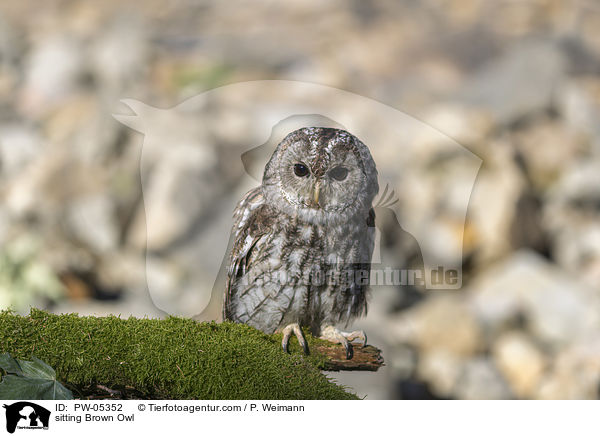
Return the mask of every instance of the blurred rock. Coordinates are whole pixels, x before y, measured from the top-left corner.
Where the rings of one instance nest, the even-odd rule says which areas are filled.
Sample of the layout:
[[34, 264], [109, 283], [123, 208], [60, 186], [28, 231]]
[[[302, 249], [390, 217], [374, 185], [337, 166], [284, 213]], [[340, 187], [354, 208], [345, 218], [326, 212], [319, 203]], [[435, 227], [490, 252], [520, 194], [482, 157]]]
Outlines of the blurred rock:
[[[22, 217], [34, 214], [43, 215], [52, 214], [48, 206], [49, 202], [47, 188], [52, 185], [48, 182], [53, 178], [51, 177], [65, 168], [65, 156], [57, 150], [53, 153], [49, 153], [48, 150], [41, 150], [37, 158], [19, 172], [7, 182], [4, 188], [4, 195], [5, 205], [8, 211], [15, 217]], [[52, 190], [62, 196], [61, 188], [53, 185]]]
[[158, 303], [157, 306], [163, 308], [167, 308], [169, 313], [179, 313], [179, 303], [177, 299], [184, 278], [181, 270], [176, 263], [156, 256], [147, 256], [146, 261], [146, 278], [148, 285], [152, 287], [152, 291], [151, 296], [153, 301]]
[[32, 161], [36, 158], [42, 146], [43, 141], [39, 134], [33, 127], [29, 127], [22, 125], [9, 124], [7, 125], [0, 125], [0, 167], [2, 170], [2, 177], [7, 178], [14, 177], [18, 172], [22, 170]]
[[553, 44], [547, 41], [539, 40], [530, 40], [509, 46], [504, 55], [496, 59], [476, 73], [467, 82], [460, 95], [469, 103], [489, 111], [500, 124], [513, 122], [529, 114], [544, 111], [550, 108], [557, 88], [565, 73], [566, 66], [564, 56], [560, 50]]
[[598, 30], [600, 26], [600, 13], [597, 4], [589, 3], [584, 6], [584, 10], [580, 12], [580, 26], [582, 39], [591, 50], [600, 58], [600, 31]]
[[421, 380], [426, 380], [433, 394], [441, 398], [450, 398], [454, 395], [459, 377], [460, 377], [465, 365], [465, 360], [452, 353], [442, 350], [433, 350], [422, 353], [419, 357], [419, 363], [417, 375]]
[[71, 229], [75, 238], [88, 245], [94, 251], [100, 253], [106, 253], [116, 249], [119, 241], [119, 228], [116, 220], [114, 204], [107, 195], [100, 194], [76, 198], [70, 204], [67, 213], [67, 222]]
[[543, 342], [553, 347], [560, 347], [570, 343], [575, 338], [594, 336], [600, 327], [600, 295], [580, 283], [578, 279], [557, 268], [540, 256], [530, 251], [522, 250], [514, 254], [505, 261], [479, 274], [469, 286], [471, 297], [475, 312], [488, 329], [495, 330], [505, 325], [517, 316], [523, 316], [530, 332]]
[[544, 377], [539, 387], [537, 399], [597, 399], [600, 382], [600, 342], [597, 337], [586, 341], [576, 341], [576, 343], [565, 348], [559, 353], [554, 362], [553, 370]]
[[[103, 257], [102, 262], [97, 266], [98, 278], [99, 282], [104, 286], [110, 289], [118, 290], [129, 289], [134, 290], [138, 288], [146, 282], [146, 277], [145, 262], [140, 257], [137, 252], [127, 251], [120, 251], [108, 256]], [[144, 286], [144, 293], [148, 293]]]
[[578, 134], [561, 123], [543, 118], [538, 121], [514, 132], [512, 140], [522, 159], [527, 176], [536, 192], [544, 192], [550, 188], [570, 165], [584, 153], [584, 144]]
[[81, 48], [82, 42], [65, 34], [56, 34], [54, 35], [45, 35], [34, 42], [33, 47], [27, 59], [27, 65], [25, 83], [22, 93], [22, 98], [19, 102], [21, 110], [26, 113], [32, 113], [39, 114], [46, 113], [61, 102], [80, 87], [82, 75], [84, 71], [84, 57]]
[[493, 363], [487, 358], [481, 357], [467, 361], [459, 378], [456, 390], [454, 392], [454, 397], [458, 399], [471, 400], [488, 400], [511, 399], [513, 396], [505, 381]]
[[489, 113], [479, 108], [445, 103], [447, 104], [439, 104], [431, 108], [423, 118], [424, 122], [434, 127], [466, 147], [478, 144], [485, 139], [495, 125]]
[[[465, 213], [476, 184], [476, 177], [481, 165], [481, 159], [465, 148], [447, 138], [443, 141], [444, 136], [432, 131], [415, 132], [415, 150], [406, 150], [406, 154], [411, 157], [398, 173], [395, 186], [401, 187], [396, 192], [399, 198], [398, 216], [403, 228], [417, 238], [426, 265], [459, 265], [476, 247], [469, 221], [465, 222]], [[390, 160], [388, 165], [394, 161]]]
[[443, 350], [458, 356], [467, 356], [473, 354], [481, 348], [483, 339], [476, 319], [471, 312], [465, 301], [459, 296], [440, 295], [435, 297], [431, 297], [400, 316], [394, 323], [394, 331], [397, 338], [413, 344], [423, 351], [432, 350]]
[[477, 264], [484, 265], [507, 254], [511, 249], [510, 233], [517, 214], [516, 208], [518, 200], [523, 194], [526, 184], [522, 174], [514, 160], [514, 153], [509, 143], [504, 140], [495, 140], [490, 142], [490, 148], [483, 157], [484, 163], [480, 171], [469, 202], [469, 221], [472, 226], [472, 238], [470, 242]]
[[128, 123], [144, 134], [140, 165], [140, 173], [142, 181], [143, 203], [137, 209], [127, 241], [137, 248], [155, 251], [163, 250], [182, 240], [186, 240], [204, 219], [212, 214], [217, 206], [215, 203], [231, 184], [227, 174], [219, 171], [219, 164], [226, 165], [226, 162], [219, 162], [220, 155], [206, 125], [207, 120], [202, 120], [198, 111], [173, 109], [167, 110], [158, 109], [133, 101], [127, 101], [136, 114]]
[[598, 119], [600, 108], [600, 79], [592, 75], [583, 77], [571, 78], [564, 82], [557, 97], [557, 108], [564, 119], [565, 123], [576, 133], [590, 135], [598, 135], [600, 128], [595, 121]]
[[531, 341], [526, 335], [517, 331], [504, 333], [495, 343], [492, 351], [497, 366], [508, 382], [513, 392], [520, 398], [530, 398], [535, 397], [538, 385], [546, 367], [547, 363], [545, 357], [542, 353]]
[[36, 305], [47, 308], [50, 303], [60, 300], [65, 295], [65, 289], [55, 273], [43, 259], [39, 252], [42, 241], [30, 235], [25, 234], [16, 237], [4, 244], [0, 252], [0, 302], [2, 310], [11, 308], [22, 314], [28, 313], [31, 306]]
[[121, 97], [117, 93], [130, 86], [144, 74], [148, 55], [148, 46], [144, 29], [143, 16], [130, 14], [125, 14], [115, 18], [113, 22], [104, 28], [102, 34], [95, 40], [90, 52], [93, 70], [105, 92], [117, 98]]
[[598, 289], [600, 257], [600, 175], [598, 171], [599, 159], [593, 159], [585, 162], [581, 162], [566, 170], [561, 178], [548, 193], [544, 209], [544, 224], [550, 234], [552, 253], [558, 264], [579, 277], [589, 286]]
[[134, 224], [131, 242], [137, 247], [156, 251], [164, 249], [186, 235], [193, 225], [197, 223], [201, 216], [210, 212], [210, 201], [220, 189], [211, 185], [209, 174], [202, 174], [202, 168], [194, 167], [194, 161], [202, 162], [203, 157], [200, 150], [192, 147], [186, 150], [180, 150], [181, 154], [171, 158], [167, 156], [150, 175], [148, 182], [143, 184], [144, 200], [144, 209], [140, 208]]
[[390, 348], [388, 352], [389, 356], [389, 365], [394, 377], [398, 379], [408, 379], [414, 375], [417, 364], [417, 353], [412, 347], [404, 346], [397, 346], [393, 348]]
[[[95, 96], [90, 94], [81, 93], [76, 96], [68, 99], [61, 106], [55, 110], [46, 118], [45, 127], [47, 139], [54, 144], [69, 148], [70, 158], [84, 165], [102, 165], [107, 162], [112, 162], [119, 155], [118, 150], [120, 143], [121, 126], [110, 116], [109, 110], [105, 103]], [[111, 170], [103, 167], [103, 171]]]

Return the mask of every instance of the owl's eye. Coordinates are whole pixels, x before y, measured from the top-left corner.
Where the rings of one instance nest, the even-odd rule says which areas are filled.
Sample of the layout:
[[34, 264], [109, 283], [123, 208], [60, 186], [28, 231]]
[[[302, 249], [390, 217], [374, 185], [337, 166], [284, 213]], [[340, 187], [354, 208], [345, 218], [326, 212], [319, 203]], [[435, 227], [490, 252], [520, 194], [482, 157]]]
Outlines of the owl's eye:
[[294, 172], [296, 176], [300, 177], [304, 177], [308, 175], [309, 174], [309, 170], [307, 166], [301, 163], [298, 163], [294, 165]]
[[329, 176], [338, 181], [342, 181], [347, 178], [348, 173], [348, 169], [344, 167], [340, 166], [338, 166], [329, 171]]

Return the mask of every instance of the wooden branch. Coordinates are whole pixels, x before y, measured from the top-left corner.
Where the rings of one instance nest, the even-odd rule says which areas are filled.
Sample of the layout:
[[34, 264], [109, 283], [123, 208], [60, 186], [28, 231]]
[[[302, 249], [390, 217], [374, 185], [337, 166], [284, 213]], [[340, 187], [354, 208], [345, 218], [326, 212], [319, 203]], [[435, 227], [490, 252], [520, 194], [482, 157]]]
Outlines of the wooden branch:
[[349, 360], [346, 359], [346, 353], [343, 345], [312, 345], [315, 351], [326, 356], [328, 360], [326, 362], [323, 369], [330, 371], [377, 371], [380, 367], [384, 365], [384, 361], [381, 355], [381, 350], [369, 344], [364, 348], [359, 345], [353, 345], [353, 357]]

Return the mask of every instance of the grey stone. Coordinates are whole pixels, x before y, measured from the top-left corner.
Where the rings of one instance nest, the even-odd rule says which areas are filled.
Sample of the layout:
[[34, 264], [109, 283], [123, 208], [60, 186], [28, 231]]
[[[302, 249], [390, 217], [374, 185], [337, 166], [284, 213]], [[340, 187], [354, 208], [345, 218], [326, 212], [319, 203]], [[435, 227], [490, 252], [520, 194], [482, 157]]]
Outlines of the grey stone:
[[547, 41], [541, 40], [531, 40], [524, 42], [520, 42], [508, 47], [505, 54], [493, 60], [470, 78], [465, 81], [466, 85], [459, 95], [464, 101], [489, 111], [501, 123], [508, 123], [528, 114], [546, 110], [550, 108], [558, 85], [565, 75], [566, 63], [563, 54], [557, 46]]
[[536, 253], [526, 250], [520, 250], [501, 263], [480, 273], [469, 286], [470, 299], [478, 318], [491, 329], [498, 328], [515, 316], [520, 315], [524, 316], [532, 334], [536, 335], [539, 339], [551, 346], [560, 347], [570, 343], [577, 337], [587, 337], [595, 335], [600, 327], [600, 295], [581, 283], [577, 278], [556, 267]]
[[90, 248], [99, 253], [106, 253], [116, 249], [119, 242], [119, 227], [116, 219], [114, 205], [110, 198], [106, 195], [100, 194], [86, 196], [74, 199], [70, 204], [67, 213], [67, 222], [75, 238], [89, 245]]
[[494, 344], [492, 351], [496, 365], [507, 380], [513, 392], [520, 398], [534, 398], [548, 362], [545, 356], [526, 334], [516, 331], [504, 333]]
[[458, 381], [457, 388], [454, 392], [455, 398], [469, 400], [490, 400], [511, 399], [513, 396], [505, 381], [493, 363], [488, 358], [478, 357], [467, 362], [464, 367]]

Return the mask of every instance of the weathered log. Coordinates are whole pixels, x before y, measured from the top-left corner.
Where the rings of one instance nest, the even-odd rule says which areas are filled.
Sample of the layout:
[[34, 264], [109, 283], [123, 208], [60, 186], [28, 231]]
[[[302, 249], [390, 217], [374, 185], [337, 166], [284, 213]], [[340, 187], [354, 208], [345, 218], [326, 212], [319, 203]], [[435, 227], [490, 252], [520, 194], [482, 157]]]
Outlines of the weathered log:
[[326, 356], [327, 360], [324, 366], [323, 370], [334, 371], [376, 371], [385, 364], [381, 354], [381, 350], [371, 345], [363, 347], [356, 345], [353, 346], [353, 356], [350, 360], [346, 359], [346, 351], [342, 345], [330, 346], [332, 345], [313, 345], [315, 351]]

